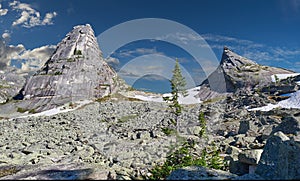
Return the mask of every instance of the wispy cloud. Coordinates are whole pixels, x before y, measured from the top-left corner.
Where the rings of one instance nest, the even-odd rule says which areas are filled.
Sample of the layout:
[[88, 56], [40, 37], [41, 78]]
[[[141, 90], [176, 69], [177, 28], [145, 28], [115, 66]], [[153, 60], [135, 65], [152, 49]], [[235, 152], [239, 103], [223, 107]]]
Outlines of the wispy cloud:
[[119, 59], [114, 57], [109, 57], [104, 60], [108, 63], [108, 65], [114, 69], [116, 71], [120, 68], [118, 68], [120, 64], [120, 63]]
[[114, 54], [114, 56], [116, 56], [122, 58], [130, 58], [139, 56], [143, 55], [152, 54], [157, 54], [164, 55], [164, 53], [162, 52], [156, 51], [158, 50], [154, 47], [155, 48], [137, 48], [133, 50], [126, 50], [126, 49]]
[[20, 13], [20, 17], [13, 22], [11, 26], [15, 26], [19, 25], [26, 28], [32, 28], [30, 27], [40, 26], [49, 25], [53, 24], [53, 18], [57, 16], [57, 13], [55, 12], [50, 12], [45, 14], [44, 18], [41, 17], [40, 12], [32, 8], [30, 4], [24, 3], [19, 2], [21, 1], [14, 1], [10, 3], [9, 2], [9, 6], [13, 9], [11, 10], [16, 11]]
[[[213, 34], [205, 34], [197, 35], [189, 33], [176, 33], [170, 34], [159, 38], [162, 40], [172, 40], [172, 42], [180, 42], [181, 45], [189, 45], [189, 47], [197, 47], [198, 51], [204, 50], [203, 51], [204, 54], [211, 49], [214, 51], [216, 57], [220, 57], [217, 59], [220, 59], [225, 45], [237, 53], [256, 62], [260, 64], [266, 65], [273, 66], [277, 64], [282, 67], [285, 68], [300, 72], [300, 69], [296, 69], [296, 67], [292, 66], [294, 61], [300, 61], [300, 47], [296, 47], [290, 48], [282, 46], [283, 47], [275, 47], [245, 39], [238, 38], [229, 36], [225, 36]], [[300, 10], [300, 0], [296, 0], [291, 2], [290, 6], [293, 5], [293, 7]], [[200, 61], [202, 62], [206, 60], [212, 62], [211, 57]], [[211, 68], [213, 69], [217, 67], [213, 64]], [[208, 65], [205, 65], [206, 69]]]
[[294, 15], [299, 15], [300, 11], [300, 0], [279, 0], [280, 3], [279, 3], [282, 14], [284, 19], [287, 20], [293, 18], [291, 19], [298, 18], [300, 17]]
[[280, 63], [283, 68], [291, 68], [296, 71], [300, 71], [295, 69], [295, 67], [288, 67], [293, 63], [291, 62], [300, 61], [300, 47], [291, 48], [283, 47], [277, 47], [269, 46], [265, 44], [258, 43], [248, 40], [241, 39], [227, 36], [216, 35], [210, 34], [203, 34], [202, 37], [208, 42], [212, 49], [216, 50], [216, 52], [222, 52], [225, 45], [237, 53], [258, 63], [266, 65], [272, 65]]
[[9, 40], [11, 35], [10, 34], [7, 30], [6, 33], [5, 31], [2, 35], [2, 37], [5, 41]]
[[9, 9], [2, 9], [2, 5], [0, 3], [0, 16], [3, 16], [7, 14], [8, 10]]
[[291, 0], [289, 1], [290, 3], [291, 8], [292, 7], [295, 12], [299, 13], [300, 11], [300, 0]]
[[[23, 60], [27, 60], [23, 62], [22, 61], [21, 71], [24, 72], [28, 72], [35, 71], [41, 68], [53, 53], [56, 47], [57, 46], [51, 45], [46, 45], [48, 46], [44, 46], [30, 50], [26, 50], [24, 51], [20, 54], [16, 56], [12, 57], [12, 59]], [[11, 61], [10, 64], [11, 66]]]
[[14, 66], [12, 62], [12, 60], [17, 61], [19, 61], [21, 65], [20, 70], [22, 72], [36, 71], [37, 70], [45, 63], [55, 50], [55, 46], [51, 45], [44, 46], [30, 50], [26, 50], [26, 48], [21, 44], [20, 44], [16, 46], [10, 45], [6, 45], [5, 41], [1, 40], [0, 41], [0, 69], [3, 69], [8, 66]]
[[9, 63], [12, 58], [12, 57], [17, 56], [26, 49], [25, 48], [22, 44], [15, 46], [9, 45], [6, 45], [5, 41], [4, 41], [0, 39], [0, 69], [4, 69]]
[[[119, 75], [126, 80], [128, 84], [133, 85], [136, 80], [145, 76], [150, 75], [154, 75], [159, 76], [161, 81], [162, 78], [171, 80], [172, 75], [172, 71], [175, 65], [175, 61], [171, 58], [163, 55], [153, 54], [149, 54], [151, 55], [146, 55], [140, 56], [131, 60], [123, 66], [122, 67], [118, 72]], [[181, 67], [182, 73], [183, 75], [186, 79], [188, 88], [195, 86], [195, 83], [190, 73], [182, 66]]]
[[209, 34], [202, 34], [201, 37], [202, 37], [207, 41], [216, 43], [220, 43], [221, 44], [225, 42], [230, 42], [232, 44], [236, 44], [242, 46], [249, 46], [257, 48], [259, 47], [263, 47], [265, 45], [257, 43], [256, 43], [252, 41], [243, 39], [240, 39], [232, 37], [219, 35]]

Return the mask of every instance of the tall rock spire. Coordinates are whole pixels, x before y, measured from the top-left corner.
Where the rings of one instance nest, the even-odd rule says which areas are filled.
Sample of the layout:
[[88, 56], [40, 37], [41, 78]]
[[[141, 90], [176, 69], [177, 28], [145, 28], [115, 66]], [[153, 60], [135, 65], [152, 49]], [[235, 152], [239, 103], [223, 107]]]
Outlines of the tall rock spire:
[[108, 65], [103, 59], [101, 50], [99, 48], [94, 32], [89, 24], [85, 25], [75, 26], [57, 46], [57, 48], [51, 57], [40, 70], [33, 75], [27, 82], [22, 93], [25, 99], [30, 99], [31, 105], [35, 105], [34, 107], [37, 111], [46, 110], [70, 102], [88, 99], [100, 98], [115, 91], [117, 86], [114, 80], [118, 76]]

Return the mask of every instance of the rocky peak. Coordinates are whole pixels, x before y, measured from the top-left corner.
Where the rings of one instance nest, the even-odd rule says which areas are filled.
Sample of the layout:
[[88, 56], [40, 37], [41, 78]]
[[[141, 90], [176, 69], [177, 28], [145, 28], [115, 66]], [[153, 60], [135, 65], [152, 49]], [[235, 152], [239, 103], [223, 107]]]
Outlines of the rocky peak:
[[115, 80], [117, 75], [108, 65], [104, 60], [92, 28], [89, 24], [85, 25], [75, 26], [57, 46], [57, 48], [45, 65], [31, 77], [30, 77], [25, 86], [21, 97], [29, 101], [29, 105], [23, 105], [28, 109], [34, 109], [38, 111], [46, 110], [67, 103], [81, 100], [99, 98], [107, 95], [115, 91], [117, 87]]
[[241, 56], [233, 52], [233, 51], [226, 47], [224, 47], [224, 48], [221, 61], [221, 66], [225, 69], [229, 69], [234, 68], [238, 69], [243, 66], [248, 65], [258, 65], [257, 63], [251, 60]]
[[[295, 72], [285, 69], [274, 67], [261, 65], [251, 60], [241, 56], [235, 53], [227, 47], [225, 47], [222, 55], [222, 59], [218, 68], [201, 84], [201, 88], [199, 94], [199, 98], [202, 100], [211, 99], [220, 96], [224, 96], [224, 94], [236, 92], [238, 90], [252, 90], [255, 88], [269, 86], [272, 82], [272, 75], [277, 74], [290, 74]], [[218, 85], [224, 85], [225, 82], [225, 90], [219, 89]]]

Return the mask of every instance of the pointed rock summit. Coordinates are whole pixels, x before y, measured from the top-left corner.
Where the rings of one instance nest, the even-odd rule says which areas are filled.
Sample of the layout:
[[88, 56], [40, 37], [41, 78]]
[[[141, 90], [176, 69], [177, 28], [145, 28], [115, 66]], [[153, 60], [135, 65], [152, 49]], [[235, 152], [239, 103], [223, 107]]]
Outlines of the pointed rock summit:
[[226, 47], [224, 47], [224, 48], [221, 61], [221, 65], [225, 71], [226, 70], [230, 69], [234, 68], [238, 69], [242, 67], [242, 66], [249, 65], [258, 65], [257, 63], [251, 60], [241, 56], [233, 52], [233, 51]]
[[47, 110], [69, 102], [70, 103], [82, 100], [100, 98], [114, 92], [118, 88], [116, 80], [117, 76], [114, 70], [112, 70], [104, 60], [91, 26], [89, 24], [83, 25], [75, 26], [57, 46], [56, 50], [51, 57], [40, 70], [30, 77], [22, 91], [22, 97], [31, 105], [25, 105], [26, 109], [34, 109], [37, 111]]
[[271, 84], [272, 80], [271, 76], [275, 74], [290, 74], [295, 72], [288, 70], [280, 68], [268, 66], [264, 66], [257, 63], [252, 60], [248, 59], [237, 54], [225, 47], [223, 53], [221, 63], [220, 65], [225, 77], [227, 89], [227, 91], [233, 92], [240, 88], [244, 88], [246, 87], [251, 89], [255, 87], [261, 87]]
[[233, 93], [239, 89], [251, 89], [259, 87], [263, 87], [269, 85], [272, 81], [272, 75], [277, 74], [288, 74], [295, 73], [292, 71], [275, 67], [261, 65], [251, 60], [241, 56], [235, 53], [225, 46], [224, 48], [221, 61], [219, 66], [207, 79], [203, 81], [199, 94], [200, 99], [203, 100], [211, 99], [215, 97], [229, 93]]

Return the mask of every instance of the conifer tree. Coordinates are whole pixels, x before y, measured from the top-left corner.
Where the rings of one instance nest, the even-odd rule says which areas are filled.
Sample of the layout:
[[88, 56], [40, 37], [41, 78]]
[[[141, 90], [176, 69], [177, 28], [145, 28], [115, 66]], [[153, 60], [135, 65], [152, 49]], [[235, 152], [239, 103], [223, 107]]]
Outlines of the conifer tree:
[[169, 106], [172, 110], [175, 116], [175, 120], [170, 120], [176, 125], [177, 131], [178, 129], [178, 118], [182, 111], [182, 105], [180, 105], [178, 100], [179, 98], [179, 94], [180, 94], [185, 97], [186, 96], [188, 95], [185, 86], [186, 86], [186, 82], [184, 77], [182, 76], [181, 71], [178, 60], [177, 58], [176, 61], [174, 69], [172, 72], [173, 73], [172, 77], [170, 81], [171, 87], [171, 97], [164, 97], [164, 100], [172, 104], [169, 105]]

